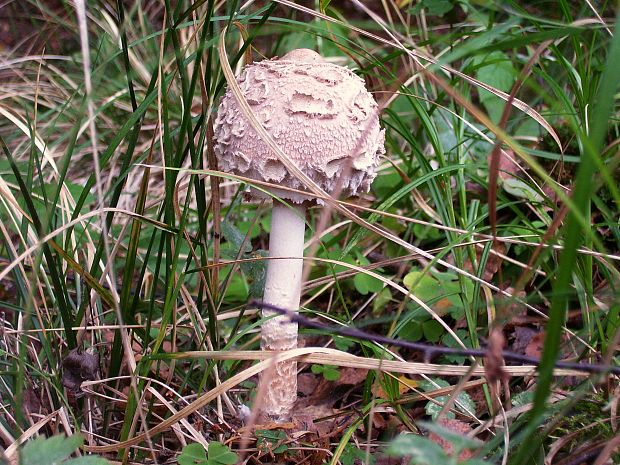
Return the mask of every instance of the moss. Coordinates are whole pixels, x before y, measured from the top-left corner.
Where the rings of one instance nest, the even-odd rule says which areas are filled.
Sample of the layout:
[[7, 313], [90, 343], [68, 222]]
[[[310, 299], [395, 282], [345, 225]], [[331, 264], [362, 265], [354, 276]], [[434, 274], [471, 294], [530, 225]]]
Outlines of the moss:
[[[609, 420], [609, 412], [603, 411], [603, 407], [609, 402], [603, 395], [592, 395], [585, 398], [574, 407], [558, 424], [556, 428], [552, 431], [550, 436], [555, 437], [562, 437], [572, 434], [576, 435], [562, 448], [561, 452], [566, 453], [570, 453], [579, 448], [586, 442], [603, 441], [615, 437], [615, 433], [612, 430]], [[620, 463], [620, 453], [617, 452], [611, 456], [614, 458], [614, 463]]]

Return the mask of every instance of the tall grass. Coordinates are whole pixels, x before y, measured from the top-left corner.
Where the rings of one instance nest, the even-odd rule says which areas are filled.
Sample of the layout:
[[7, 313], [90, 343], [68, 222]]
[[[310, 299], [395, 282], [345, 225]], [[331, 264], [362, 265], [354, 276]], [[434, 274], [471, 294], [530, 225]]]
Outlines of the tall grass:
[[[269, 217], [268, 204], [243, 201], [242, 190], [254, 181], [219, 172], [212, 141], [212, 122], [229, 71], [239, 70], [244, 62], [278, 56], [295, 47], [309, 47], [362, 75], [381, 106], [387, 152], [370, 193], [353, 201], [328, 200], [329, 208], [312, 208], [308, 220], [309, 276], [304, 288], [303, 315], [337, 326], [353, 326], [399, 339], [468, 348], [486, 347], [493, 328], [505, 335], [508, 350], [518, 345], [515, 328], [525, 328], [545, 338], [535, 379], [515, 370], [499, 392], [488, 372], [460, 370], [466, 357], [419, 360], [416, 353], [312, 329], [302, 330], [310, 347], [298, 350], [316, 365], [373, 368], [352, 393], [353, 418], [343, 403], [341, 432], [329, 437], [328, 457], [333, 464], [355, 444], [374, 454], [399, 431], [417, 431], [416, 422], [429, 413], [429, 400], [453, 391], [456, 402], [445, 409], [476, 429], [488, 460], [538, 464], [552, 450], [553, 432], [579, 400], [596, 398], [607, 435], [617, 422], [602, 408], [617, 395], [617, 377], [560, 378], [553, 365], [560, 358], [617, 365], [620, 312], [619, 118], [620, 46], [616, 8], [611, 2], [559, 2], [555, 3], [450, 1], [350, 2], [239, 2], [235, 1], [61, 2], [55, 6], [33, 1], [0, 5], [14, 40], [23, 28], [38, 40], [0, 49], [0, 312], [0, 437], [6, 447], [39, 434], [82, 432], [89, 450], [128, 460], [156, 459], [193, 441], [206, 445], [217, 438], [260, 458], [241, 433], [243, 405], [253, 403], [255, 375], [269, 366], [258, 351], [259, 313], [244, 304], [262, 296]], [[86, 380], [81, 390], [69, 389], [68, 353], [78, 353], [78, 371]], [[476, 403], [468, 407], [459, 395], [472, 377], [482, 379]], [[95, 378], [88, 370], [86, 355], [98, 354], [101, 368]], [[354, 360], [313, 345], [335, 347], [361, 357]], [[63, 39], [59, 45], [41, 46], [48, 31]], [[398, 425], [393, 431], [372, 422], [375, 415]], [[408, 385], [398, 373], [410, 373], [417, 360], [415, 381]], [[320, 444], [308, 439], [305, 457], [318, 453]], [[392, 376], [381, 374], [383, 362], [394, 362]], [[516, 399], [529, 399], [522, 415]]]

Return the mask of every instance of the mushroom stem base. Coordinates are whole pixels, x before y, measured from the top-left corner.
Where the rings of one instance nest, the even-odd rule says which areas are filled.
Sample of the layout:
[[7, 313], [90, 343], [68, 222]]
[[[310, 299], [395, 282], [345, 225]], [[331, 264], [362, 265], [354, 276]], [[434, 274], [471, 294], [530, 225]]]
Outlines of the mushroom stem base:
[[[274, 201], [272, 214], [269, 249], [269, 255], [263, 299], [265, 303], [288, 310], [297, 311], [300, 305], [305, 223], [305, 207], [297, 205], [293, 206]], [[271, 368], [262, 373], [260, 381], [263, 385], [259, 390], [265, 393], [261, 403], [261, 415], [272, 421], [285, 422], [290, 420], [292, 409], [297, 397], [297, 363], [288, 361], [277, 363]], [[263, 350], [285, 351], [297, 347], [297, 325], [284, 315], [274, 316], [275, 312], [267, 309], [262, 310], [263, 317], [268, 319], [263, 322], [261, 346]]]

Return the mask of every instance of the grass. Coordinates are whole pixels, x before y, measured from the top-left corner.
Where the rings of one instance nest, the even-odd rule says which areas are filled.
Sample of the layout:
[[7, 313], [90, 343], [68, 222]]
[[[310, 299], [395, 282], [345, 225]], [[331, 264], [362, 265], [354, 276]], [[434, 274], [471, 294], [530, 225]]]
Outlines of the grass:
[[[343, 463], [385, 461], [382, 454], [415, 455], [421, 462], [445, 451], [417, 435], [429, 419], [453, 429], [444, 436], [461, 451], [472, 447], [488, 463], [541, 464], [547, 456], [568, 464], [570, 457], [610, 458], [617, 428], [618, 376], [555, 371], [558, 358], [617, 366], [620, 317], [619, 113], [620, 49], [617, 8], [612, 2], [493, 2], [423, 0], [418, 2], [275, 2], [105, 1], [76, 3], [8, 2], [1, 5], [11, 44], [0, 49], [0, 323], [0, 439], [9, 450], [37, 435], [83, 433], [86, 450], [126, 462], [176, 461], [185, 444], [221, 442], [238, 455], [235, 460]], [[307, 386], [305, 414], [313, 434], [276, 436], [243, 427], [245, 406], [254, 403], [256, 375], [270, 365], [259, 349], [260, 313], [245, 304], [262, 296], [269, 221], [269, 204], [243, 201], [242, 190], [253, 181], [219, 172], [212, 148], [212, 120], [227, 82], [245, 61], [274, 57], [299, 46], [313, 49], [362, 76], [381, 107], [387, 150], [369, 195], [310, 209], [302, 315], [334, 327], [353, 327], [399, 340], [465, 348], [505, 349], [542, 358], [539, 370], [507, 366], [508, 379], [493, 373], [489, 356], [470, 369], [470, 357], [446, 354], [426, 361], [413, 350], [304, 327], [300, 386]], [[460, 427], [482, 443], [460, 443], [453, 430]], [[85, 380], [80, 391], [68, 387], [72, 375]], [[67, 362], [76, 348], [78, 365]]]

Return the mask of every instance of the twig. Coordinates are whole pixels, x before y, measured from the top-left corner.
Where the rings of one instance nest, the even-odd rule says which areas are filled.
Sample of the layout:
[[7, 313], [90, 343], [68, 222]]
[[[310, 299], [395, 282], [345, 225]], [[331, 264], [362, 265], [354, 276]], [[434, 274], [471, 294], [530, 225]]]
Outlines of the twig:
[[[484, 357], [488, 354], [486, 349], [460, 349], [406, 341], [369, 333], [350, 327], [334, 327], [313, 321], [295, 312], [274, 306], [258, 300], [252, 300], [247, 305], [256, 308], [265, 308], [287, 316], [294, 322], [305, 327], [323, 330], [332, 334], [352, 337], [357, 339], [388, 344], [422, 352], [425, 362], [437, 355], [458, 355], [470, 357]], [[591, 373], [609, 373], [620, 375], [620, 367], [615, 366], [575, 362], [557, 361], [554, 366], [558, 367]], [[519, 354], [511, 351], [501, 350], [502, 355], [505, 360], [538, 366], [541, 361], [537, 358]]]

